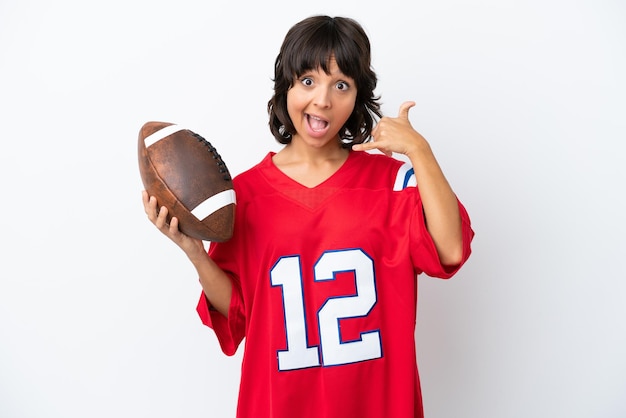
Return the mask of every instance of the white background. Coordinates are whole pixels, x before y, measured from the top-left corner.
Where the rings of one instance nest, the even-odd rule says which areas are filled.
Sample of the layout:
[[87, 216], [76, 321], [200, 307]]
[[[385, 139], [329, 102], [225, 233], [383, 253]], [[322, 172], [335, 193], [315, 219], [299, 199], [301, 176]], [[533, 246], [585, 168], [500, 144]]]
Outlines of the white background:
[[626, 417], [626, 289], [625, 258], [626, 6], [619, 0], [507, 0], [367, 1], [264, 2], [150, 1], [110, 0], [105, 2], [4, 0], [0, 1], [0, 178], [2, 182], [0, 238], [0, 416], [9, 418], [160, 417], [234, 417], [241, 351], [231, 358], [223, 356], [211, 331], [202, 326], [194, 310], [201, 289], [186, 257], [147, 221], [140, 200], [141, 183], [137, 165], [137, 132], [146, 120], [170, 121], [192, 127], [216, 146], [235, 175], [278, 148], [267, 127], [266, 104], [271, 95], [273, 62], [287, 29], [311, 14], [348, 15], [360, 21], [370, 35], [384, 113], [394, 116], [405, 99], [418, 102], [410, 114], [413, 125], [429, 140], [452, 185], [470, 213], [476, 233], [471, 259], [452, 281], [421, 277], [416, 335], [427, 418]]

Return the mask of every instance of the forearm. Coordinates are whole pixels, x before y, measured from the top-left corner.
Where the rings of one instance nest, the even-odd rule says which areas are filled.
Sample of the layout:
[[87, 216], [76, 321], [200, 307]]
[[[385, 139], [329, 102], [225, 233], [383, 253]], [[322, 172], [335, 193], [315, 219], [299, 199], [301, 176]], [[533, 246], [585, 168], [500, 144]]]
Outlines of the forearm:
[[145, 211], [149, 219], [160, 231], [174, 242], [185, 253], [196, 269], [198, 273], [200, 283], [207, 298], [213, 307], [225, 316], [227, 316], [231, 298], [232, 288], [231, 280], [226, 274], [208, 255], [204, 247], [202, 240], [190, 237], [179, 231], [178, 224], [178, 219], [173, 216], [168, 224], [167, 220], [168, 210], [165, 206], [157, 209], [157, 201], [155, 197], [151, 196], [144, 190], [142, 196]]
[[204, 252], [204, 255], [195, 257], [190, 259], [197, 271], [200, 283], [204, 293], [213, 308], [222, 314], [227, 318], [229, 309], [232, 292], [232, 282], [229, 276]]
[[431, 236], [435, 245], [441, 261], [443, 265], [456, 265], [460, 263], [463, 255], [462, 228], [457, 198], [442, 171], [428, 143], [424, 141], [418, 150], [408, 156], [413, 166], [423, 206], [427, 229]]

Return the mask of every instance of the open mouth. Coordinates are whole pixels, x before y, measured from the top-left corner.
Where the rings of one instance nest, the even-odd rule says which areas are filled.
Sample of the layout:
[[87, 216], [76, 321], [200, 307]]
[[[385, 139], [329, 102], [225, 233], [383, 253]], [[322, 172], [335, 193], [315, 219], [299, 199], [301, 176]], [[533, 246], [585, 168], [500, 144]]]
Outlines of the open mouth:
[[310, 127], [313, 131], [317, 132], [325, 130], [328, 126], [328, 121], [322, 119], [318, 117], [308, 114], [307, 115], [307, 121]]

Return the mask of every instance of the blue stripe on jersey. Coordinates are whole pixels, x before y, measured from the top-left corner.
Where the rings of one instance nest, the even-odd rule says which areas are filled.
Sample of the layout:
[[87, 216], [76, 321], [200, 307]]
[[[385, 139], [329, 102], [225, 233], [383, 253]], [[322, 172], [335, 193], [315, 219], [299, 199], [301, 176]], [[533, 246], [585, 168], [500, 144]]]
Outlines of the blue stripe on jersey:
[[400, 167], [397, 173], [393, 188], [394, 191], [399, 191], [404, 189], [408, 187], [415, 187], [417, 184], [413, 168], [410, 163], [406, 162]]

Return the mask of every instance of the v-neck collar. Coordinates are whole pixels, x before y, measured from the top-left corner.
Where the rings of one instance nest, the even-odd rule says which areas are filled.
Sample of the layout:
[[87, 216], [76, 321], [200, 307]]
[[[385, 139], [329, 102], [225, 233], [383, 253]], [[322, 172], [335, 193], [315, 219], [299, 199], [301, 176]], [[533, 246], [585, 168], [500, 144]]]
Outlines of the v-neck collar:
[[261, 173], [275, 190], [292, 200], [312, 210], [319, 208], [322, 203], [339, 191], [353, 176], [355, 171], [359, 166], [358, 161], [360, 157], [356, 151], [351, 151], [346, 159], [339, 168], [324, 181], [313, 187], [306, 186], [291, 178], [277, 167], [272, 159], [276, 152], [269, 152], [259, 165]]
[[356, 152], [351, 151], [344, 162], [339, 167], [339, 168], [326, 179], [315, 186], [309, 187], [295, 180], [279, 169], [273, 161], [273, 156], [277, 153], [273, 152], [269, 152], [262, 162], [264, 170], [263, 170], [271, 179], [272, 183], [288, 188], [299, 187], [308, 190], [313, 190], [328, 187], [334, 187], [342, 185], [345, 177], [342, 173], [349, 170], [354, 164], [355, 156]]

